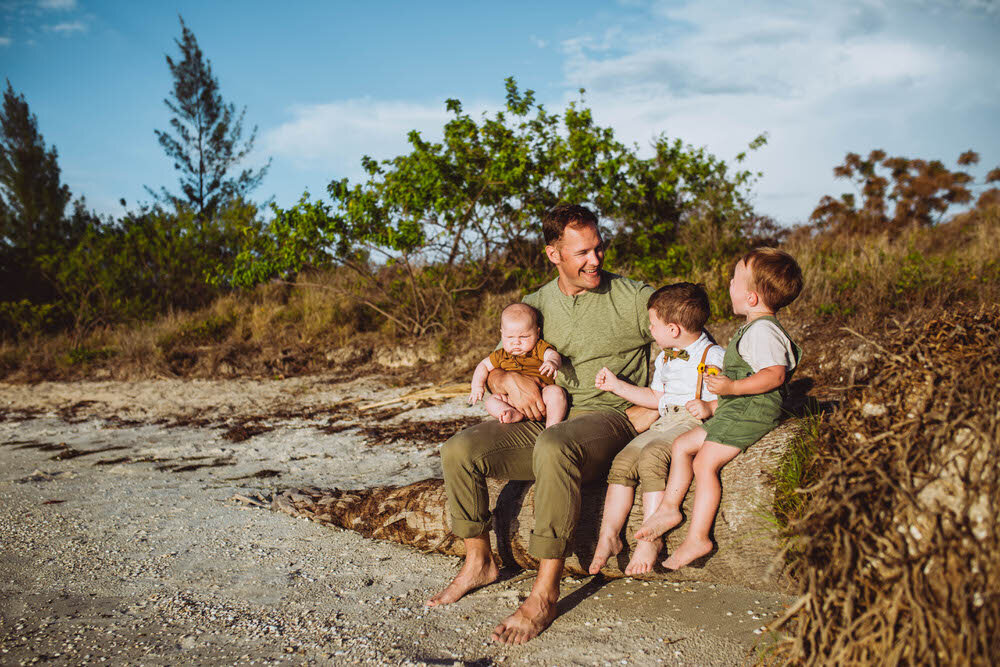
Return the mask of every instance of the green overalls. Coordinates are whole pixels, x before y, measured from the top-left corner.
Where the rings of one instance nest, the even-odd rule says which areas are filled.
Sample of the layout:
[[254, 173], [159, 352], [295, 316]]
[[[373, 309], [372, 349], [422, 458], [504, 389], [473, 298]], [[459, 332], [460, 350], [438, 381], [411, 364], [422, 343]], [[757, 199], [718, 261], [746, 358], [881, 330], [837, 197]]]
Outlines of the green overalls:
[[[783, 386], [762, 394], [719, 397], [717, 409], [713, 417], [705, 422], [706, 440], [736, 447], [743, 451], [779, 424], [787, 385], [794, 371], [788, 370]], [[754, 374], [753, 368], [738, 354], [738, 344], [751, 326], [760, 321], [768, 320], [774, 323], [791, 342], [797, 366], [801, 357], [801, 349], [792, 339], [774, 316], [763, 316], [752, 321], [739, 329], [730, 342], [725, 353], [723, 374], [735, 382]]]

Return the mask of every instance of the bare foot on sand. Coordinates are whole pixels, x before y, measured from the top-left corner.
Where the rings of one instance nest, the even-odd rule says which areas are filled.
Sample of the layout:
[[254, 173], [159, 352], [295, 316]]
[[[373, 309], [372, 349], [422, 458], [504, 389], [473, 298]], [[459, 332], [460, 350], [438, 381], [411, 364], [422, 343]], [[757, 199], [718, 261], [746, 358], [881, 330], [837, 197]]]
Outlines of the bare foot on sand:
[[522, 644], [537, 636], [551, 624], [557, 615], [556, 599], [550, 600], [532, 592], [525, 600], [518, 609], [495, 628], [491, 636], [492, 641], [510, 644]]
[[601, 535], [598, 540], [593, 559], [587, 571], [593, 575], [598, 574], [612, 555], [616, 555], [622, 550], [623, 545], [618, 535]]
[[661, 504], [654, 513], [645, 520], [640, 528], [635, 534], [636, 540], [654, 540], [679, 524], [682, 520], [682, 516], [678, 508], [665, 507]]
[[663, 561], [662, 565], [666, 568], [672, 570], [677, 570], [706, 555], [712, 551], [713, 547], [711, 540], [703, 540], [692, 539], [689, 535], [669, 558]]
[[662, 540], [658, 539], [652, 541], [642, 540], [637, 540], [636, 544], [636, 548], [625, 570], [625, 575], [634, 575], [646, 573], [652, 571], [653, 565], [657, 558], [663, 545]]
[[519, 411], [513, 408], [508, 408], [501, 412], [498, 418], [500, 422], [505, 424], [518, 422], [524, 420], [524, 415]]
[[471, 591], [487, 585], [496, 581], [500, 572], [490, 556], [483, 561], [467, 559], [459, 572], [453, 580], [447, 587], [427, 601], [424, 605], [431, 607], [455, 602]]

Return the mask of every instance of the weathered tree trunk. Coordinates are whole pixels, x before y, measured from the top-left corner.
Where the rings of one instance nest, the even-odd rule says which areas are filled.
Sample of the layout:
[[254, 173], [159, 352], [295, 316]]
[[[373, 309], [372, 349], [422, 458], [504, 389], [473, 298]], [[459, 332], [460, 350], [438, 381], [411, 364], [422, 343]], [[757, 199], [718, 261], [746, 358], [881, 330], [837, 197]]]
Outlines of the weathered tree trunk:
[[[723, 497], [712, 534], [719, 549], [709, 557], [702, 568], [688, 567], [674, 573], [658, 568], [647, 578], [735, 583], [762, 590], [785, 590], [786, 584], [782, 577], [781, 546], [771, 518], [774, 493], [770, 475], [798, 430], [797, 422], [790, 420], [730, 462], [722, 471]], [[352, 491], [311, 488], [286, 491], [273, 498], [273, 509], [355, 531], [367, 537], [395, 541], [428, 552], [464, 555], [463, 541], [451, 534], [448, 523], [446, 496], [442, 479], [428, 479], [402, 487], [384, 487]], [[495, 555], [505, 564], [534, 569], [538, 562], [526, 551], [533, 520], [533, 483], [488, 480], [494, 525], [493, 538]], [[593, 555], [600, 524], [606, 486], [601, 483], [584, 486], [579, 520], [571, 555], [566, 562], [566, 572], [584, 575]], [[635, 545], [633, 535], [643, 521], [638, 497], [625, 530], [626, 547], [617, 558], [612, 558], [602, 572], [611, 577], [624, 576], [622, 572]], [[686, 521], [666, 536], [668, 553], [678, 546], [686, 533]], [[684, 515], [689, 518], [693, 494], [689, 491], [684, 504]]]

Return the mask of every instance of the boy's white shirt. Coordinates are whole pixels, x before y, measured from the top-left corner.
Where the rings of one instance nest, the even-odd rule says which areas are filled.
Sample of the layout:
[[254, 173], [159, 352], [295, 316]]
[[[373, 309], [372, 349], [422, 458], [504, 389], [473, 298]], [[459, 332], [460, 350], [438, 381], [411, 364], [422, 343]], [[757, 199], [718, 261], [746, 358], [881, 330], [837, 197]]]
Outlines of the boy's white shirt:
[[[705, 363], [722, 369], [725, 351], [722, 347], [712, 342], [704, 331], [699, 338], [684, 349], [688, 352], [689, 360], [678, 359], [665, 360], [665, 355], [662, 351], [656, 358], [654, 364], [654, 374], [649, 386], [654, 390], [664, 392], [659, 401], [658, 410], [661, 416], [665, 416], [667, 407], [672, 405], [683, 406], [689, 401], [694, 399], [698, 380], [698, 366], [705, 348], [710, 346]], [[701, 401], [714, 401], [718, 397], [709, 391], [707, 387], [703, 387]]]
[[787, 367], [788, 371], [794, 370], [796, 363], [791, 341], [773, 321], [765, 320], [749, 328], [740, 340], [737, 347], [738, 353], [751, 367], [755, 373], [766, 367], [781, 365]]

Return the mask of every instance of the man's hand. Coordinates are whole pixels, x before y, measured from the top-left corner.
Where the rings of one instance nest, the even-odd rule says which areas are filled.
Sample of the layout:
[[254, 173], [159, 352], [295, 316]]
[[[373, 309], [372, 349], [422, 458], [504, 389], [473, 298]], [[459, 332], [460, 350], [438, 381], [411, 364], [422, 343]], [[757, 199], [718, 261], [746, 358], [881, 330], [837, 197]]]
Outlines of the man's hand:
[[597, 374], [595, 378], [595, 387], [598, 389], [615, 393], [620, 388], [622, 381], [606, 367], [603, 367]]
[[516, 372], [509, 372], [495, 369], [489, 373], [488, 383], [493, 393], [506, 395], [508, 403], [523, 414], [529, 419], [535, 421], [543, 421], [545, 417], [545, 406], [542, 400], [540, 388], [536, 382]]
[[626, 414], [638, 434], [648, 430], [650, 427], [660, 416], [657, 410], [647, 408], [640, 406], [634, 405], [626, 410]]
[[712, 411], [708, 403], [699, 399], [692, 399], [685, 404], [685, 408], [694, 418], [702, 420], [706, 419], [712, 416]]

